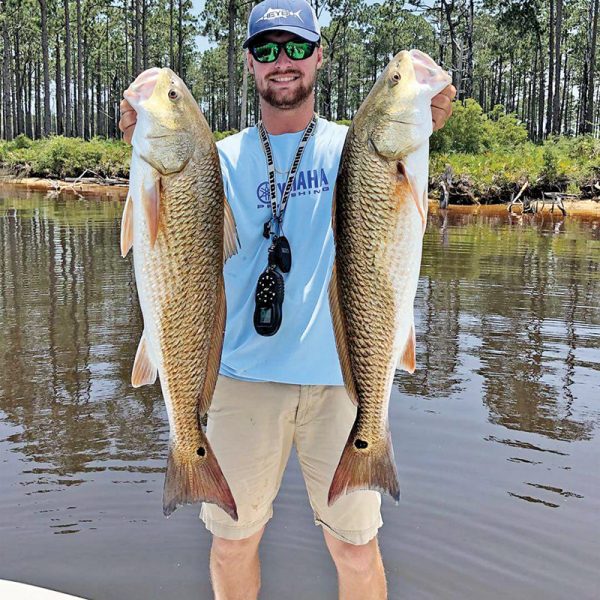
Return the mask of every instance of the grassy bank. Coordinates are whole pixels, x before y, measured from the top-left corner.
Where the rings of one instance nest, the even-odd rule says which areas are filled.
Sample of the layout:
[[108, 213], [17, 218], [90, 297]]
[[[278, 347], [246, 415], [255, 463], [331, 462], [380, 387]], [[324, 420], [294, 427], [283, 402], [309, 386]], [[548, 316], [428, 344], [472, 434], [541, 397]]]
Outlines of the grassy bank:
[[[436, 197], [444, 180], [452, 202], [464, 204], [506, 202], [528, 181], [530, 197], [541, 197], [543, 191], [561, 191], [583, 198], [600, 196], [600, 164], [600, 140], [589, 137], [557, 138], [548, 139], [542, 144], [535, 144], [527, 140], [527, 131], [514, 115], [506, 114], [500, 106], [486, 116], [476, 102], [469, 100], [465, 105], [455, 104], [454, 114], [444, 129], [434, 134], [431, 141], [431, 194]], [[34, 141], [22, 136], [10, 142], [0, 142], [0, 167], [6, 174], [23, 177], [67, 178], [80, 176], [86, 170], [104, 178], [129, 177], [130, 147], [121, 141], [115, 140], [66, 138], [59, 136]], [[215, 132], [215, 139], [219, 140], [234, 132]]]
[[476, 200], [482, 203], [507, 202], [527, 181], [529, 185], [527, 194], [532, 197], [541, 197], [544, 191], [559, 191], [583, 198], [591, 198], [600, 195], [600, 189], [595, 187], [600, 181], [600, 140], [588, 136], [549, 138], [542, 144], [534, 144], [528, 140], [525, 126], [513, 115], [505, 113], [503, 107], [498, 106], [486, 116], [475, 101], [469, 99], [465, 105], [456, 104], [453, 117], [449, 120], [445, 128], [433, 135], [431, 145], [431, 190], [439, 190], [441, 181], [449, 181], [450, 201], [457, 203], [471, 203]]

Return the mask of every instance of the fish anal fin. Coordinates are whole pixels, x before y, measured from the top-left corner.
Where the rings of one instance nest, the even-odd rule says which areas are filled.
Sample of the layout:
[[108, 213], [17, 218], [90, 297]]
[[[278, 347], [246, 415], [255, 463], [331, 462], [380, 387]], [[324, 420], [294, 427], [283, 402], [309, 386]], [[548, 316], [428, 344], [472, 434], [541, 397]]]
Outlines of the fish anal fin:
[[224, 285], [223, 279], [221, 278], [217, 295], [215, 320], [211, 337], [209, 355], [207, 364], [205, 380], [198, 401], [198, 416], [201, 417], [205, 415], [210, 406], [219, 372], [225, 326], [226, 314], [226, 303]]
[[135, 357], [132, 373], [131, 380], [133, 387], [139, 387], [143, 385], [151, 384], [155, 382], [157, 375], [157, 369], [152, 362], [149, 356], [148, 349], [148, 344], [144, 334], [142, 334]]
[[354, 404], [358, 406], [358, 397], [352, 371], [344, 321], [339, 295], [338, 278], [336, 265], [334, 264], [328, 290], [329, 292], [330, 308], [337, 350], [344, 382], [347, 392]]
[[405, 179], [408, 185], [409, 191], [422, 221], [423, 226], [423, 230], [425, 230], [427, 219], [427, 208], [422, 198], [419, 197], [418, 192], [418, 187], [416, 178], [414, 176], [406, 166], [404, 162], [400, 161], [398, 163], [398, 171]]
[[240, 246], [234, 215], [230, 205], [225, 197], [224, 200], [224, 262], [237, 253]]
[[123, 212], [121, 224], [120, 245], [121, 254], [123, 258], [127, 255], [133, 244], [133, 202], [130, 195], [128, 193]]
[[210, 444], [202, 432], [199, 442], [199, 447], [192, 453], [178, 452], [175, 446], [171, 445], [169, 450], [163, 495], [163, 514], [168, 517], [180, 505], [197, 503], [202, 501], [215, 504], [225, 511], [234, 521], [238, 520], [236, 503]]
[[397, 368], [402, 369], [412, 374], [416, 368], [416, 340], [414, 328], [414, 324], [412, 324], [410, 330], [405, 346], [398, 362]]
[[160, 201], [161, 189], [161, 181], [160, 176], [156, 175], [150, 181], [145, 180], [142, 186], [142, 204], [144, 211], [148, 228], [150, 243], [150, 247], [153, 248], [158, 234], [159, 222]]
[[374, 448], [359, 449], [354, 445], [357, 438], [356, 423], [351, 432], [332, 480], [328, 495], [328, 506], [332, 505], [343, 495], [359, 490], [372, 490], [390, 494], [395, 501], [399, 502], [400, 494], [398, 477], [389, 429], [386, 437], [379, 442], [380, 447]]

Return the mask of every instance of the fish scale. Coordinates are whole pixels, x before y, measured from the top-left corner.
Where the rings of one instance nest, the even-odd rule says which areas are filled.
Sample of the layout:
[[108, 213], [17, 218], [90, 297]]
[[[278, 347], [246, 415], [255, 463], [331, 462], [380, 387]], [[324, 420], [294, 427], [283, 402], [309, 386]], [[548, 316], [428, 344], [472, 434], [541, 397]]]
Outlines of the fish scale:
[[209, 408], [218, 373], [225, 322], [225, 300], [222, 268], [224, 257], [236, 252], [235, 224], [224, 196], [218, 153], [209, 127], [184, 83], [169, 69], [151, 69], [141, 74], [125, 94], [138, 113], [138, 120], [132, 142], [134, 147], [130, 180], [131, 210], [125, 207], [121, 238], [123, 255], [133, 245], [136, 280], [144, 322], [144, 332], [136, 356], [132, 377], [135, 386], [153, 383], [158, 373], [169, 420], [170, 430], [169, 451], [163, 499], [163, 510], [167, 516], [180, 504], [203, 501], [215, 503], [237, 520], [236, 504], [199, 420]]
[[[416, 51], [397, 54], [379, 78], [352, 121], [343, 150], [337, 182], [333, 218], [336, 255], [330, 286], [330, 304], [337, 346], [345, 384], [351, 398], [357, 405], [357, 415], [330, 486], [328, 501], [331, 505], [343, 494], [362, 489], [370, 489], [389, 493], [395, 500], [399, 500], [399, 486], [388, 422], [388, 406], [394, 374], [398, 363], [411, 372], [414, 368], [414, 338], [413, 305], [417, 286], [424, 226], [427, 173], [427, 145], [431, 127], [430, 98], [448, 84], [449, 78], [430, 58]], [[411, 156], [415, 156], [418, 173], [411, 173]]]

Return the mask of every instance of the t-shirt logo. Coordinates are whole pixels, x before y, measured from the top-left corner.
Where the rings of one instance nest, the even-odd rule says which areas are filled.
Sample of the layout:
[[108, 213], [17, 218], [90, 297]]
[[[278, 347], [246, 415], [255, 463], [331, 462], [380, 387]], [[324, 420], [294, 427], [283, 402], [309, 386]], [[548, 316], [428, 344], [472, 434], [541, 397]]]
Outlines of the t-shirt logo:
[[[329, 191], [330, 188], [328, 179], [324, 169], [311, 169], [298, 172], [292, 186], [290, 197], [318, 194]], [[268, 181], [263, 181], [257, 186], [256, 193], [258, 201], [257, 208], [262, 208], [270, 204], [270, 194]], [[279, 182], [277, 186], [280, 198], [283, 194], [285, 183]]]

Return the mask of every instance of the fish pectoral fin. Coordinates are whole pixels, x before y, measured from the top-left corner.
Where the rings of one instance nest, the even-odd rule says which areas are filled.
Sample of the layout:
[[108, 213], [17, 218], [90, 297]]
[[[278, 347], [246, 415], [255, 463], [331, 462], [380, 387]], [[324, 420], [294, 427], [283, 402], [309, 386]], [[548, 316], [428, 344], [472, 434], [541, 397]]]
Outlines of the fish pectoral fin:
[[234, 216], [231, 207], [226, 198], [224, 198], [224, 257], [223, 261], [225, 262], [233, 255], [237, 254], [240, 244]]
[[158, 234], [161, 187], [161, 180], [159, 175], [155, 174], [150, 181], [147, 178], [142, 185], [142, 204], [146, 218], [151, 248], [153, 248]]
[[148, 353], [148, 344], [145, 337], [145, 334], [142, 334], [136, 354], [133, 367], [131, 380], [133, 387], [139, 387], [143, 385], [151, 384], [155, 382], [157, 375], [157, 369], [152, 362]]
[[133, 202], [129, 193], [128, 193], [122, 217], [120, 239], [120, 244], [121, 254], [123, 258], [127, 255], [133, 244]]
[[409, 334], [402, 354], [397, 364], [397, 368], [402, 369], [412, 374], [416, 368], [416, 340], [414, 328], [414, 322], [411, 326]]
[[354, 405], [358, 406], [358, 397], [352, 371], [343, 315], [339, 298], [339, 291], [336, 265], [334, 262], [329, 288], [330, 309], [340, 365], [346, 390]]
[[334, 187], [332, 197], [331, 224], [334, 242], [335, 245], [336, 241], [336, 203], [337, 181]]
[[424, 230], [426, 226], [427, 205], [425, 205], [423, 199], [418, 196], [418, 187], [416, 178], [414, 176], [406, 166], [404, 162], [400, 161], [398, 163], [398, 171], [406, 180], [412, 197], [421, 218]]
[[224, 282], [221, 277], [216, 303], [216, 312], [213, 330], [211, 337], [209, 354], [206, 369], [206, 374], [203, 386], [198, 399], [197, 409], [199, 418], [203, 417], [209, 409], [212, 399], [220, 367], [226, 316], [226, 306]]

